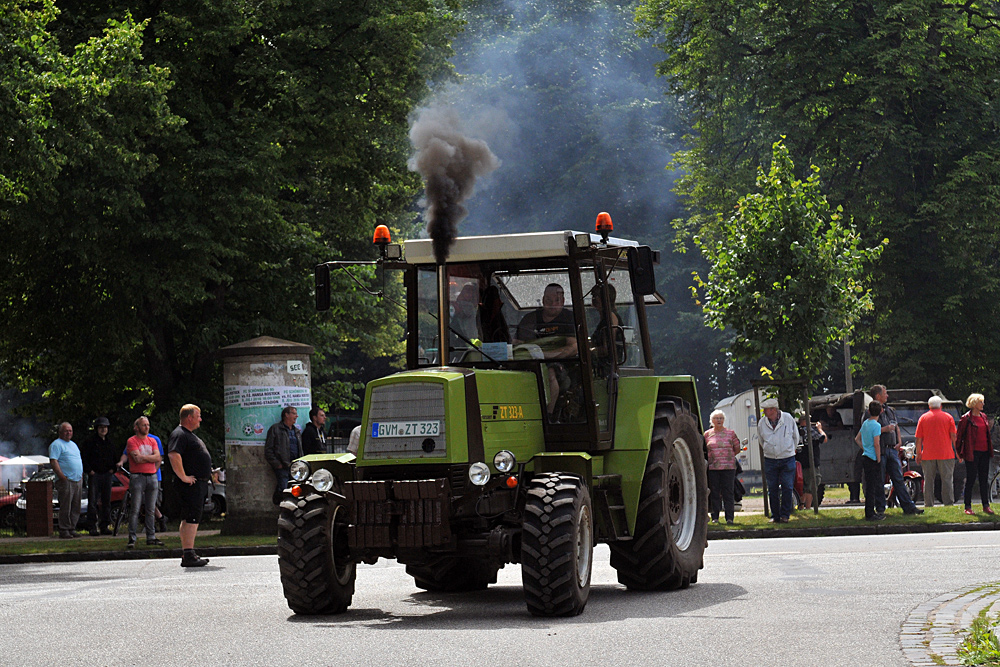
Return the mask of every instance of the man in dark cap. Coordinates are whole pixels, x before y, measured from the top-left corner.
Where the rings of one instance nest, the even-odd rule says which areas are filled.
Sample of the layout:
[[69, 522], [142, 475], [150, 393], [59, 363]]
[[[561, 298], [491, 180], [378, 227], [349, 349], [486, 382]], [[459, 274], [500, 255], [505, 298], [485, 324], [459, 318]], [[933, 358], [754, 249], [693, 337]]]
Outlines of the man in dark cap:
[[[110, 512], [112, 483], [118, 459], [118, 446], [113, 444], [108, 436], [110, 421], [105, 417], [98, 417], [94, 423], [94, 432], [83, 444], [81, 451], [84, 468], [89, 480], [87, 522], [91, 535], [110, 534], [109, 526], [111, 519]], [[98, 506], [100, 506], [100, 522], [98, 522]]]

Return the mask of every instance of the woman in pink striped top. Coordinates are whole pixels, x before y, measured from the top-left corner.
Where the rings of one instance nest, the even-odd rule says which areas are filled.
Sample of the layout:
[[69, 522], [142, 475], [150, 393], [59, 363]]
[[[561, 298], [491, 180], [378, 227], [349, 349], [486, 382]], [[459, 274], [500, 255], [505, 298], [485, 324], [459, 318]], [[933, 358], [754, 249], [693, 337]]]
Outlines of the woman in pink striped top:
[[703, 433], [707, 444], [708, 462], [708, 482], [710, 490], [710, 504], [712, 523], [718, 523], [721, 504], [724, 508], [726, 524], [734, 524], [734, 493], [736, 466], [736, 455], [741, 451], [741, 444], [737, 435], [733, 430], [725, 428], [725, 415], [720, 409], [711, 413], [710, 420], [713, 427]]

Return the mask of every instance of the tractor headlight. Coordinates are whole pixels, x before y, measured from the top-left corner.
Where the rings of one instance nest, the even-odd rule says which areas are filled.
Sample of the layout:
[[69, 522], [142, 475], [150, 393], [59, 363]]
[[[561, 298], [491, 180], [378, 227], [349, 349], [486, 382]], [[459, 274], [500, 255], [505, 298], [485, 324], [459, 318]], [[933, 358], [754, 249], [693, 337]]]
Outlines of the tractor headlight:
[[305, 461], [297, 460], [292, 462], [289, 469], [291, 478], [298, 483], [304, 481], [308, 478], [310, 471], [310, 467]]
[[487, 465], [481, 462], [475, 462], [470, 466], [468, 474], [471, 483], [477, 486], [484, 486], [490, 480], [490, 471]]
[[494, 466], [500, 473], [508, 473], [513, 469], [516, 463], [516, 458], [510, 451], [502, 450], [496, 454], [493, 460]]
[[316, 491], [323, 492], [329, 491], [333, 486], [334, 478], [331, 472], [325, 469], [319, 469], [310, 477], [310, 483]]

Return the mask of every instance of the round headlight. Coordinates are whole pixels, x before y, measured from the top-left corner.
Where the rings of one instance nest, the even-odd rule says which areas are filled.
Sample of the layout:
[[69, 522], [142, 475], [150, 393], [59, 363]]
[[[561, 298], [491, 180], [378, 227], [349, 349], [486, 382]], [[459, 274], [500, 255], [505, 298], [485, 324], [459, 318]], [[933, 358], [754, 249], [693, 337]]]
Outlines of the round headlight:
[[504, 473], [510, 472], [514, 467], [516, 463], [515, 456], [510, 451], [502, 450], [496, 454], [493, 460], [494, 466], [499, 472]]
[[318, 492], [327, 492], [332, 488], [334, 481], [333, 475], [327, 469], [319, 469], [314, 473], [310, 479], [310, 483]]
[[291, 478], [297, 482], [302, 482], [308, 478], [310, 471], [309, 465], [305, 461], [297, 460], [292, 462], [289, 469]]
[[483, 486], [490, 480], [490, 471], [487, 465], [481, 462], [475, 462], [470, 466], [468, 474], [470, 482], [477, 486]]

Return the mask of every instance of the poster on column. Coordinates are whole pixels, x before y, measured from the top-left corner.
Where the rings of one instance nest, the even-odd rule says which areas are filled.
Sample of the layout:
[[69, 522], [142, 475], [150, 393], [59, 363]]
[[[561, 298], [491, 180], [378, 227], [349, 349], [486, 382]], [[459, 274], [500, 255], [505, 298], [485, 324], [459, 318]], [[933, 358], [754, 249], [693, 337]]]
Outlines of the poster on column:
[[267, 431], [271, 425], [280, 421], [282, 409], [286, 406], [296, 407], [298, 414], [297, 424], [301, 430], [308, 421], [308, 413], [311, 406], [311, 391], [309, 387], [228, 385], [224, 389], [225, 433], [226, 445], [264, 445]]

